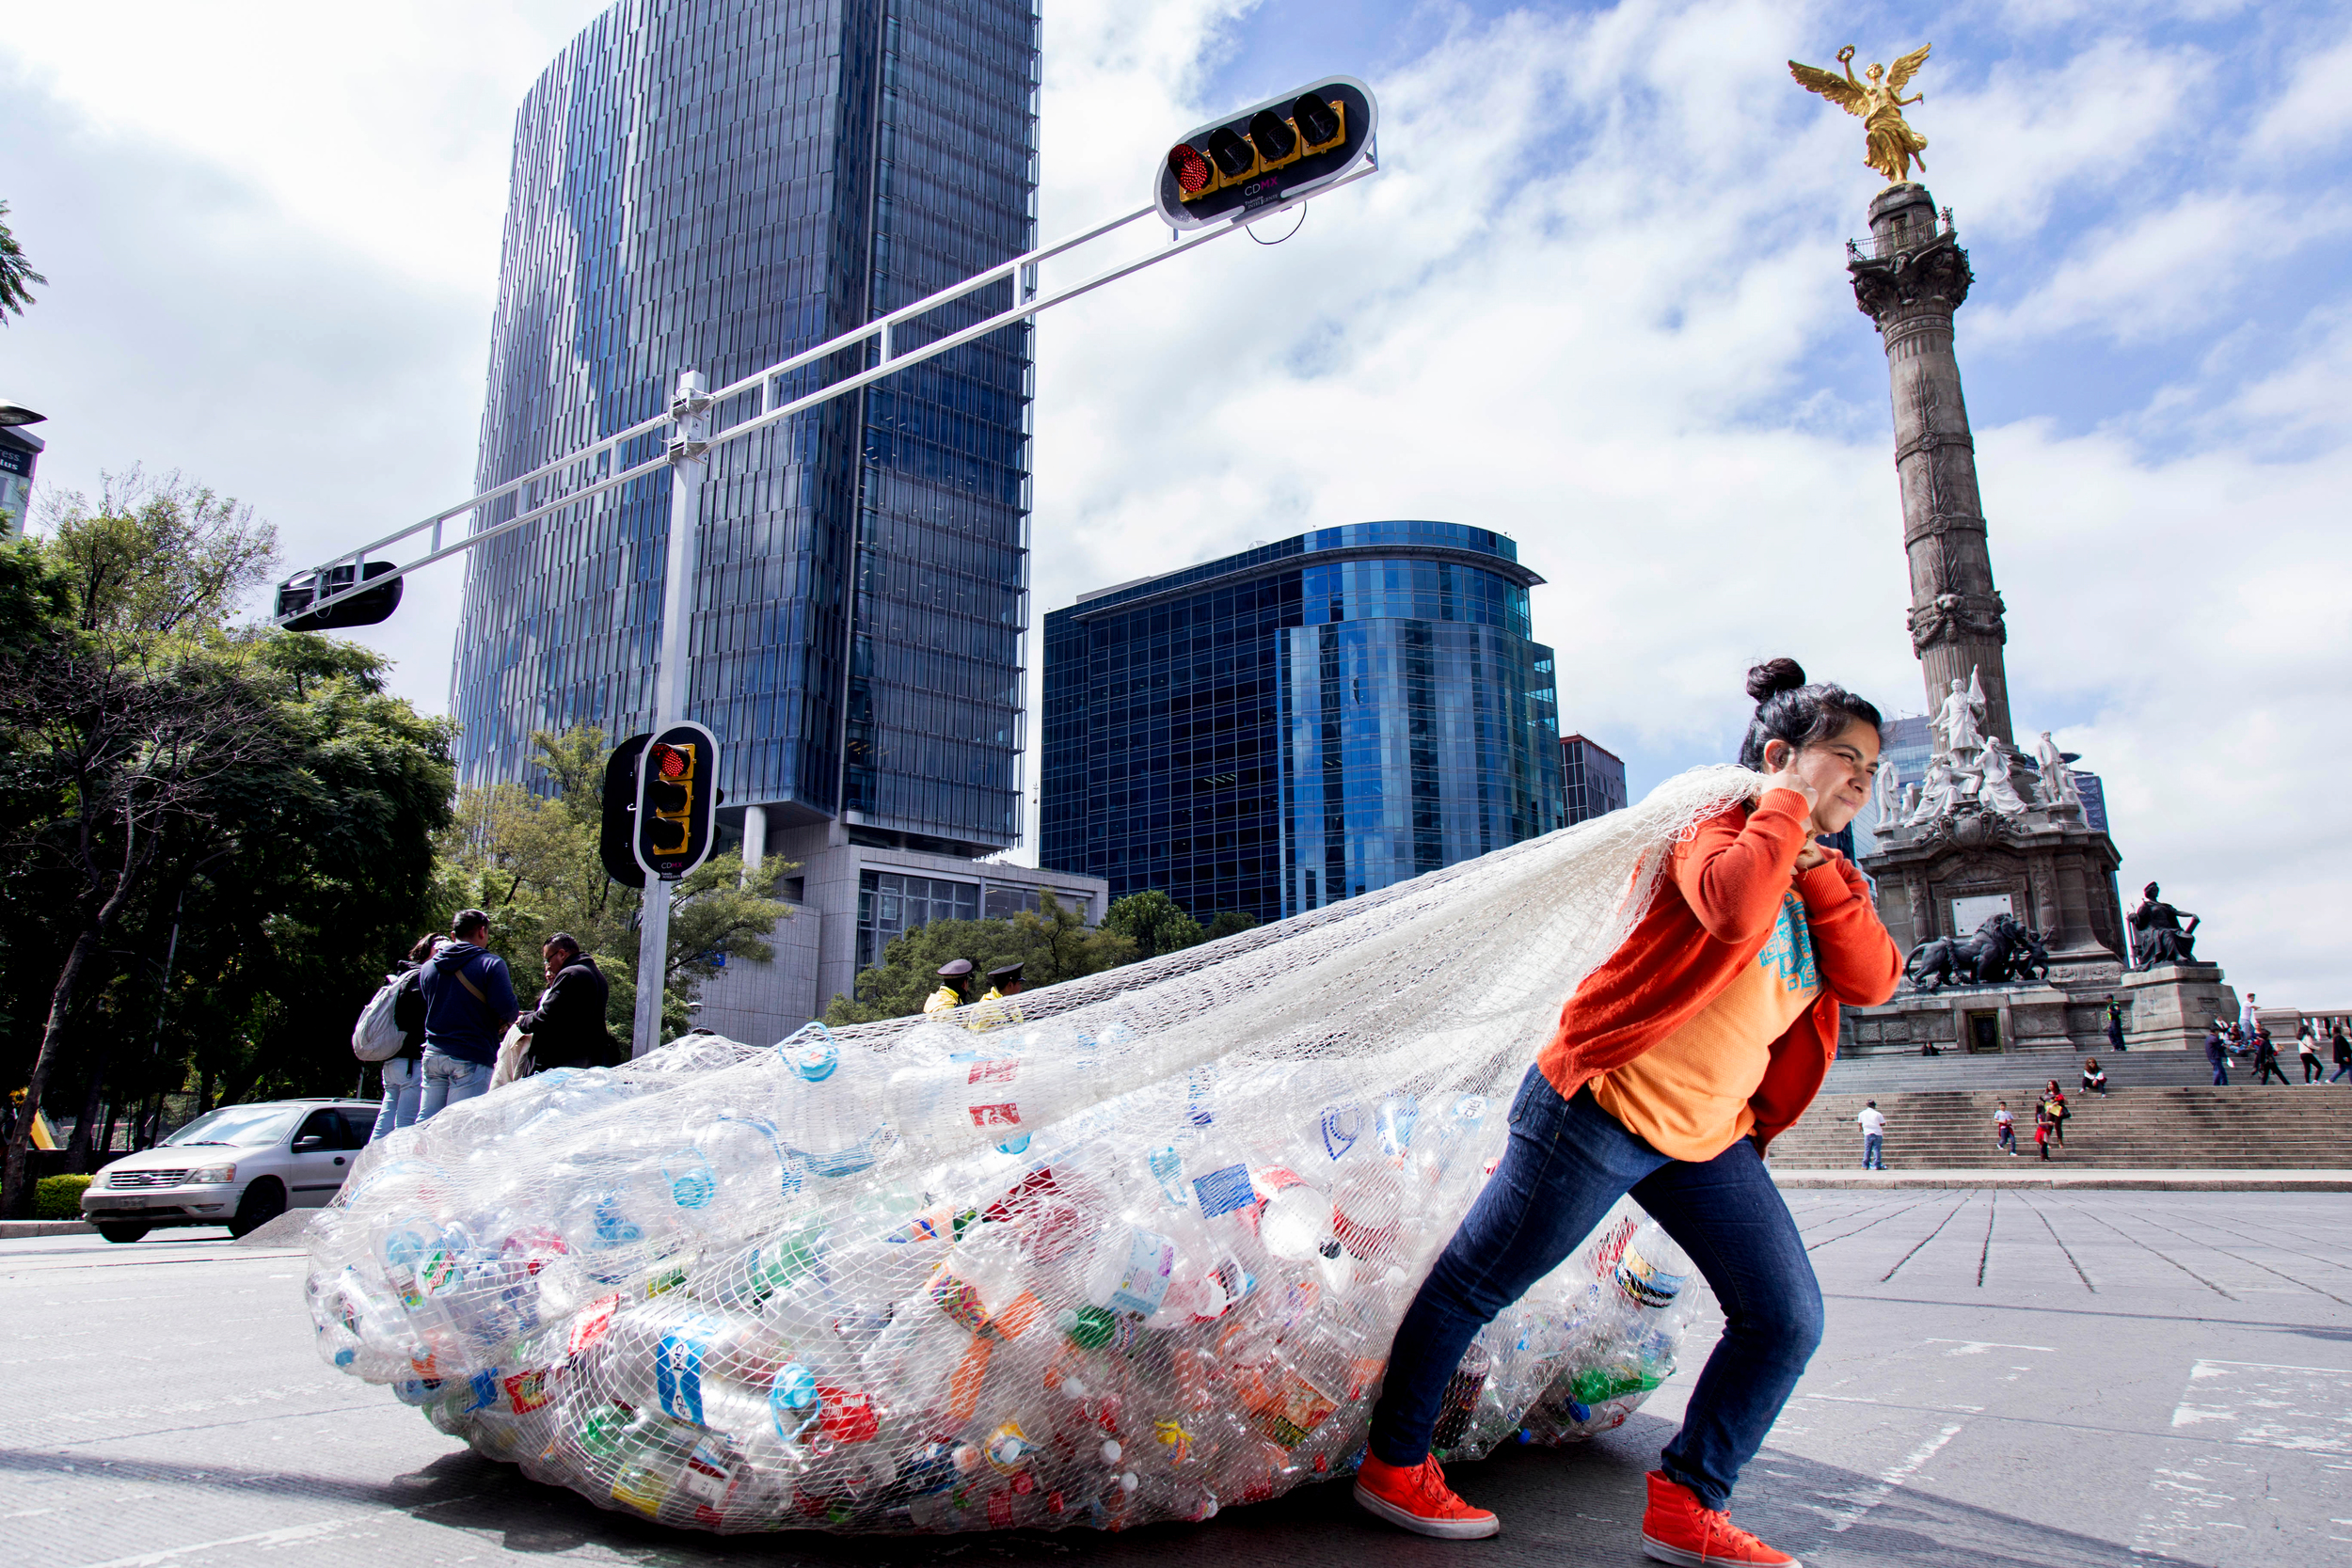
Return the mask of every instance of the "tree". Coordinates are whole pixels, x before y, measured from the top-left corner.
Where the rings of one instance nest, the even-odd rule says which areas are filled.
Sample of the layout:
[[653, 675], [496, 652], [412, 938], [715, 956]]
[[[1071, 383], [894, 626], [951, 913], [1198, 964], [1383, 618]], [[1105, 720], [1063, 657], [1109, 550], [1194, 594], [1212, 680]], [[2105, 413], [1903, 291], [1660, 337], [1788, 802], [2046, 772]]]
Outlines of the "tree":
[[1227, 911], [1215, 913], [1204, 929], [1202, 941], [1211, 942], [1255, 927], [1260, 924], [1255, 916], [1245, 911]]
[[35, 302], [24, 285], [31, 283], [47, 284], [45, 276], [32, 270], [6, 220], [8, 210], [6, 201], [0, 201], [0, 325], [5, 325], [8, 312], [22, 316], [24, 305]]
[[1149, 888], [1112, 901], [1105, 913], [1102, 928], [1131, 938], [1142, 958], [1157, 957], [1198, 944], [1205, 938], [1200, 925], [1163, 891]]
[[1088, 928], [1079, 911], [1061, 906], [1049, 892], [1042, 892], [1040, 911], [999, 919], [935, 921], [893, 938], [883, 950], [882, 962], [859, 973], [856, 998], [836, 995], [828, 1006], [824, 1021], [834, 1026], [916, 1014], [940, 984], [935, 971], [955, 958], [970, 958], [978, 974], [1015, 962], [1023, 964], [1025, 986], [1032, 989], [1119, 967], [1137, 957], [1134, 940], [1108, 927]]
[[[0, 725], [9, 734], [5, 791], [22, 815], [13, 869], [20, 886], [33, 889], [62, 945], [27, 1085], [27, 1104], [39, 1106], [66, 1047], [85, 979], [149, 876], [169, 855], [214, 835], [228, 784], [280, 749], [265, 702], [212, 639], [240, 594], [266, 580], [274, 562], [274, 531], [251, 521], [249, 511], [171, 479], [151, 486], [136, 473], [109, 480], [95, 512], [78, 493], [56, 499], [49, 513], [54, 535], [39, 545], [64, 614], [0, 653]], [[20, 1118], [8, 1143], [0, 1212], [28, 1213], [33, 1191], [24, 1177], [30, 1118]]]

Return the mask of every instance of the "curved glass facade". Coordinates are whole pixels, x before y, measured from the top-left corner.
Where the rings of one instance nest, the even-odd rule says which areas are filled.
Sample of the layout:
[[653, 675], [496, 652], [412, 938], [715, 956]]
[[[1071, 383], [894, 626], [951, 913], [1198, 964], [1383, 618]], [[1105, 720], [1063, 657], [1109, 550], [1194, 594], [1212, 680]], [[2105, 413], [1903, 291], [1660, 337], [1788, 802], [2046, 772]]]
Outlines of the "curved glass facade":
[[1489, 531], [1431, 521], [1389, 521], [1326, 529], [1193, 568], [1105, 590], [1047, 615], [1041, 863], [1107, 879], [1112, 895], [1159, 887], [1198, 917], [1236, 909], [1268, 921], [1438, 868], [1559, 827], [1562, 787], [1552, 652], [1529, 638], [1528, 587], [1540, 579], [1518, 563], [1514, 543]]
[[[485, 488], [659, 411], [684, 368], [720, 386], [1034, 246], [1039, 27], [1034, 0], [626, 0], [598, 17], [545, 72], [519, 110], [478, 479]], [[983, 849], [1017, 842], [1028, 504], [1029, 332], [1013, 326], [713, 453], [703, 499], [688, 711], [720, 737], [728, 809], [766, 803], [782, 824], [834, 816]], [[614, 736], [644, 729], [655, 683], [671, 481], [658, 474], [472, 552], [452, 682], [464, 781], [528, 780], [530, 731], [596, 722]], [[898, 331], [910, 347], [1011, 303], [1009, 282]], [[860, 367], [853, 355], [778, 386], [789, 397]], [[624, 464], [660, 450], [651, 436]]]

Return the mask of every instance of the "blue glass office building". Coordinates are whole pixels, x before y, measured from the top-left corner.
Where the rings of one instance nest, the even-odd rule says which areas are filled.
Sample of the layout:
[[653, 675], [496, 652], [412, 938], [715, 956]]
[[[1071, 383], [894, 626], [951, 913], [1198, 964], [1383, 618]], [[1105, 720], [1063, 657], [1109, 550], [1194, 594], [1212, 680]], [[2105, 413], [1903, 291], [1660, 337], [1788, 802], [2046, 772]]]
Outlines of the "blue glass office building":
[[[543, 74], [519, 109], [478, 477], [485, 488], [660, 411], [684, 368], [717, 388], [1035, 245], [1037, 0], [623, 0], [590, 24]], [[1029, 331], [1014, 326], [713, 453], [703, 508], [688, 712], [721, 737], [728, 818], [755, 804], [778, 829], [855, 823], [866, 836], [956, 855], [1018, 841], [1028, 496]], [[452, 683], [464, 781], [531, 780], [529, 733], [594, 722], [614, 736], [644, 729], [655, 683], [671, 481], [660, 475], [573, 508], [472, 553]], [[938, 312], [898, 341], [911, 345], [1010, 304], [1010, 284]], [[805, 373], [787, 396], [862, 367], [854, 356]], [[648, 436], [624, 463], [660, 450]]]
[[1514, 542], [1490, 531], [1435, 521], [1386, 521], [1326, 529], [1168, 575], [1103, 589], [1046, 616], [1041, 859], [1043, 866], [1105, 878], [1112, 896], [1160, 888], [1198, 918], [1232, 909], [1269, 921], [1378, 888], [1548, 832], [1560, 825], [1562, 780], [1552, 651], [1530, 638], [1528, 588], [1542, 579], [1518, 562]]

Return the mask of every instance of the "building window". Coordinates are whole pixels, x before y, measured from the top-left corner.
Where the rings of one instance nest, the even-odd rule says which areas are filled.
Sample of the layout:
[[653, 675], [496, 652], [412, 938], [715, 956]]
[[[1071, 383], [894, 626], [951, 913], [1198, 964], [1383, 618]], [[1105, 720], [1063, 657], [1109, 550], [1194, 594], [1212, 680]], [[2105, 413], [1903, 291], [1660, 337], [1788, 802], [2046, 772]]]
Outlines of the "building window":
[[858, 909], [857, 968], [862, 971], [879, 963], [890, 939], [899, 934], [943, 919], [977, 919], [979, 913], [980, 884], [885, 871], [861, 871]]

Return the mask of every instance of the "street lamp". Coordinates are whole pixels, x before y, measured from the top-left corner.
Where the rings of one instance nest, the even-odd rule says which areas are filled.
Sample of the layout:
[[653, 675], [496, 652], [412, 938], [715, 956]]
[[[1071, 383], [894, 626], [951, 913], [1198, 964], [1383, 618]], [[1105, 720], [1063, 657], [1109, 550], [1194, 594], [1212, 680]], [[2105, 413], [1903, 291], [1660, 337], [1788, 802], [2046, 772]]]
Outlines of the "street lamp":
[[0, 427], [26, 425], [44, 421], [46, 417], [24, 406], [4, 400], [0, 400]]

